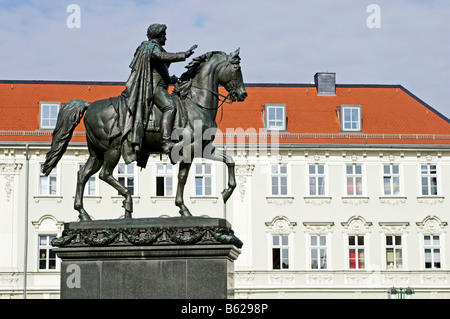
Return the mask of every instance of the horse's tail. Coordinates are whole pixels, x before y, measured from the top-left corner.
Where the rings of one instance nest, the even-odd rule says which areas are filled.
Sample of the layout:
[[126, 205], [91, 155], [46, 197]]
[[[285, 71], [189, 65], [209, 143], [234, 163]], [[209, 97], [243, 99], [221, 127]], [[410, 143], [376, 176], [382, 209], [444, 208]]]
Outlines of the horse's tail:
[[51, 150], [46, 155], [46, 159], [41, 172], [47, 176], [57, 164], [66, 150], [75, 128], [79, 123], [90, 103], [85, 101], [74, 99], [62, 106], [59, 112], [57, 119], [56, 126], [52, 134]]

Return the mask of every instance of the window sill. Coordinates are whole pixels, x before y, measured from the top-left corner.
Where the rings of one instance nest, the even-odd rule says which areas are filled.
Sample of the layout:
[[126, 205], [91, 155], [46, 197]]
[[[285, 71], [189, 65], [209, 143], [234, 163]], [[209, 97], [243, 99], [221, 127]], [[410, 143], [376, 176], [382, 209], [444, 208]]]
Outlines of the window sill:
[[39, 195], [37, 196], [33, 196], [34, 201], [37, 203], [38, 203], [42, 200], [46, 200], [55, 201], [59, 203], [62, 201], [63, 197], [64, 196], [50, 195]]
[[154, 203], [158, 201], [169, 201], [173, 202], [175, 200], [175, 196], [151, 196], [150, 198], [153, 204]]
[[[124, 198], [123, 196], [111, 196], [111, 198], [113, 202], [113, 203], [117, 203], [119, 201], [123, 202]], [[133, 202], [135, 203], [139, 203], [140, 199], [140, 196], [132, 196]]]
[[218, 199], [218, 197], [216, 196], [191, 196], [190, 199], [192, 203], [195, 203], [197, 201], [213, 201], [211, 202], [216, 203]]
[[[100, 203], [102, 198], [101, 196], [95, 195], [83, 195], [83, 200], [93, 201], [97, 201], [95, 202]], [[75, 199], [75, 196], [72, 196], [73, 199]]]
[[383, 197], [379, 197], [380, 202], [384, 204], [395, 205], [397, 205], [401, 203], [405, 203], [407, 198], [408, 197], [400, 196], [381, 196]]
[[440, 196], [436, 195], [434, 196], [418, 196], [417, 199], [419, 203], [423, 203], [433, 205], [431, 204], [443, 203], [445, 198], [444, 196]]
[[369, 199], [369, 197], [365, 196], [346, 196], [342, 197], [342, 202], [346, 204], [359, 205], [364, 203], [368, 203]]
[[294, 198], [295, 197], [289, 196], [267, 196], [266, 199], [267, 203], [272, 203], [278, 205], [284, 205], [289, 203], [290, 204], [293, 202]]
[[331, 201], [332, 197], [326, 196], [307, 196], [309, 197], [304, 197], [305, 203], [317, 205], [321, 205], [327, 203], [327, 204], [332, 202]]

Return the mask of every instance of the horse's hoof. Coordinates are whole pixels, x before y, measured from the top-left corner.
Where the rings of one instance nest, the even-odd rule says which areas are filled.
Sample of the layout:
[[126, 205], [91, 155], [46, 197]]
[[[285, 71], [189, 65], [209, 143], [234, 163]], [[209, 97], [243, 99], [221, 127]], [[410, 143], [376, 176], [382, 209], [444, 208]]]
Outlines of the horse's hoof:
[[179, 213], [180, 213], [181, 216], [188, 216], [186, 217], [192, 216], [192, 215], [188, 209], [180, 209]]
[[228, 189], [226, 189], [221, 192], [224, 203], [228, 202], [227, 201], [230, 197], [232, 192]]
[[80, 213], [78, 216], [81, 222], [82, 221], [92, 221], [92, 220], [87, 213], [83, 212], [84, 213]]

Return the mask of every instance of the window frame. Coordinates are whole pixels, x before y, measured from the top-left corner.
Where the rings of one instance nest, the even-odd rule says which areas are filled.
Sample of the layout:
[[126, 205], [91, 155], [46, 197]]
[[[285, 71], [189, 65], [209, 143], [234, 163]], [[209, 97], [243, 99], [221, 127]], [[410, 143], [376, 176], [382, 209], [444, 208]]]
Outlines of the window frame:
[[[440, 177], [440, 172], [439, 165], [436, 163], [419, 163], [419, 193], [421, 197], [437, 197], [441, 196]], [[436, 179], [436, 194], [430, 194], [431, 188], [431, 178], [434, 176]], [[427, 178], [428, 184], [427, 188], [428, 194], [424, 194], [423, 191], [424, 191], [423, 178]], [[431, 174], [430, 171], [431, 172], [430, 166], [435, 166], [435, 174]], [[422, 169], [423, 165], [427, 167], [427, 173], [422, 173]]]
[[[365, 197], [366, 190], [365, 183], [365, 165], [361, 163], [345, 163], [344, 167], [344, 171], [345, 193], [344, 197]], [[361, 194], [357, 194], [355, 193], [357, 188], [356, 185], [356, 178], [357, 178], [360, 177], [361, 179]], [[353, 194], [349, 194], [349, 189], [348, 178], [352, 178], [353, 186], [353, 190], [354, 188]], [[356, 173], [356, 166], [360, 166], [361, 168], [361, 173]], [[347, 168], [351, 166], [352, 168], [352, 173], [348, 174]]]
[[[61, 106], [61, 102], [53, 101], [40, 101], [39, 104], [39, 129], [44, 130], [52, 130], [55, 128], [56, 124], [57, 117], [59, 113]], [[55, 106], [57, 107], [56, 117], [54, 118], [55, 124], [54, 126], [50, 125], [44, 125], [43, 123], [44, 117], [43, 119], [44, 113], [44, 109], [47, 105], [48, 106], [50, 107], [49, 113], [51, 113], [51, 107]], [[50, 121], [54, 119], [50, 115], [48, 119]]]
[[[309, 242], [309, 269], [312, 270], [328, 270], [329, 268], [329, 251], [328, 246], [329, 242], [327, 234], [309, 234], [308, 239], [309, 239], [308, 244]], [[313, 268], [313, 251], [317, 251], [317, 268]], [[323, 267], [322, 265], [320, 252], [324, 250], [325, 252], [325, 264]], [[313, 237], [316, 237], [317, 241], [317, 245], [313, 245], [312, 241]], [[325, 238], [325, 243], [323, 246], [320, 241], [321, 237]]]
[[[286, 131], [287, 125], [286, 104], [265, 104], [264, 113], [264, 119], [265, 129], [268, 131]], [[275, 126], [273, 127], [269, 125], [270, 120], [269, 119], [269, 114], [271, 109], [282, 109], [282, 118], [280, 119], [275, 118], [275, 122], [277, 122], [281, 120], [282, 122], [281, 126]]]
[[[269, 174], [269, 191], [270, 197], [290, 197], [291, 192], [290, 177], [289, 179], [290, 165], [287, 163], [270, 163], [269, 166], [270, 171]], [[286, 194], [281, 194], [282, 186], [282, 178], [286, 178]], [[273, 189], [274, 191], [273, 178], [277, 178], [277, 188], [278, 194], [274, 194]], [[281, 173], [281, 166], [286, 167], [286, 173]], [[273, 168], [276, 164], [277, 168], [277, 173], [273, 173]]]
[[[386, 270], [404, 270], [405, 268], [405, 243], [403, 235], [400, 234], [388, 233], [384, 235], [384, 243], [385, 261], [384, 265]], [[388, 249], [392, 249], [393, 251], [393, 259], [394, 263], [392, 269], [388, 264]], [[399, 267], [397, 255], [396, 253], [397, 251], [401, 251], [401, 263], [400, 267]], [[396, 236], [400, 238], [400, 244], [397, 244], [396, 240]], [[388, 245], [388, 238], [392, 238], [392, 243]]]
[[[276, 271], [280, 271], [287, 270], [291, 269], [291, 259], [292, 259], [291, 255], [290, 242], [291, 242], [289, 234], [271, 234], [271, 250], [272, 264], [271, 269]], [[275, 250], [279, 250], [279, 268], [275, 268], [275, 258], [274, 254]], [[287, 267], [283, 267], [283, 260], [287, 258]], [[283, 238], [287, 238], [287, 244], [283, 246]], [[274, 243], [275, 238], [276, 236], [279, 240], [279, 244]], [[287, 253], [287, 257], [283, 257], [283, 253]]]
[[[423, 262], [423, 269], [428, 270], [442, 270], [443, 268], [444, 257], [443, 255], [444, 251], [443, 246], [443, 238], [442, 234], [434, 234], [424, 233], [422, 236], [422, 241], [423, 257], [424, 255]], [[427, 267], [427, 257], [426, 250], [431, 250], [431, 267]], [[439, 267], [435, 267], [435, 250], [439, 250]], [[430, 237], [431, 243], [430, 245], [426, 245], [425, 238], [426, 237]], [[433, 244], [434, 240], [434, 236], [439, 238], [439, 244], [437, 245]]]
[[[175, 195], [176, 189], [175, 184], [176, 186], [175, 177], [176, 177], [175, 170], [175, 166], [170, 163], [157, 163], [155, 166], [155, 197], [159, 198], [166, 197], [174, 197]], [[159, 191], [158, 178], [162, 178], [163, 182], [163, 195], [159, 194]], [[167, 181], [168, 177], [172, 179], [171, 184], [172, 194], [168, 194], [167, 189]], [[159, 170], [158, 168], [159, 166], [163, 166], [163, 172], [159, 174]], [[167, 172], [167, 167], [170, 166], [172, 170], [171, 174]]]
[[[56, 234], [44, 233], [39, 233], [37, 236], [37, 271], [40, 272], [55, 272], [59, 271], [59, 265], [58, 260], [56, 255], [53, 251], [53, 248], [51, 244], [51, 239], [50, 237], [56, 238], [57, 236]], [[46, 252], [45, 262], [46, 266], [45, 268], [40, 268], [42, 259], [41, 256], [41, 252], [44, 248]], [[45, 245], [41, 245], [41, 237], [46, 237], [47, 244]], [[51, 259], [54, 260], [54, 267], [53, 269], [49, 268], [49, 262]], [[52, 256], [53, 253], [53, 258]]]
[[[215, 195], [214, 178], [214, 169], [215, 167], [212, 163], [208, 163], [203, 162], [199, 163], [195, 163], [194, 166], [193, 190], [193, 197], [201, 198], [203, 197], [207, 198], [216, 196]], [[205, 178], [209, 178], [210, 180], [210, 194], [206, 194]], [[202, 181], [201, 186], [201, 190], [202, 190], [201, 194], [197, 194], [198, 187], [197, 182], [198, 178], [201, 178]], [[206, 173], [205, 171], [205, 167], [206, 167], [209, 166], [210, 168], [210, 173]], [[197, 167], [202, 166], [201, 173], [198, 173], [197, 168]]]
[[[307, 189], [308, 193], [307, 197], [327, 197], [328, 195], [327, 166], [325, 163], [309, 163], [305, 166], [307, 166]], [[321, 178], [319, 177], [323, 177], [323, 194], [318, 194], [319, 187], [318, 178]], [[314, 178], [316, 183], [316, 187], [315, 188], [316, 194], [311, 194], [311, 178]], [[323, 166], [323, 172], [322, 174], [318, 172], [318, 166]], [[315, 166], [314, 173], [310, 172], [310, 166]]]
[[[338, 118], [341, 132], [362, 132], [362, 109], [361, 105], [341, 105], [338, 109]], [[348, 110], [357, 110], [357, 116], [356, 114], [357, 119], [353, 119], [353, 114], [351, 114], [351, 116], [350, 121], [346, 121], [345, 118], [345, 112]], [[345, 125], [347, 122], [354, 123], [358, 124], [356, 128], [345, 128]]]
[[[385, 197], [402, 197], [403, 195], [403, 183], [402, 178], [403, 174], [402, 170], [402, 166], [401, 164], [392, 162], [393, 163], [382, 163], [381, 168], [381, 172], [382, 180], [381, 178], [382, 196]], [[391, 194], [386, 194], [385, 181], [385, 177], [390, 177], [389, 188]], [[393, 180], [394, 178], [398, 178], [398, 186], [399, 190], [397, 195], [394, 192], [394, 184]], [[393, 168], [394, 166], [398, 166], [398, 173], [394, 173]], [[385, 173], [385, 166], [389, 166], [389, 173]]]
[[[367, 264], [367, 256], [368, 256], [367, 252], [368, 252], [366, 236], [365, 234], [360, 234], [350, 233], [346, 236], [347, 242], [346, 240], [347, 252], [347, 269], [352, 271], [355, 270], [366, 270]], [[350, 252], [353, 248], [355, 251], [355, 258], [354, 256], [355, 264], [355, 268], [351, 268], [351, 260], [353, 259], [350, 253]], [[364, 264], [361, 268], [360, 262], [359, 253], [361, 249], [363, 252], [363, 262]], [[350, 245], [350, 237], [355, 237], [355, 243], [354, 245]], [[363, 244], [359, 244], [358, 239], [359, 241], [359, 237], [363, 237]]]
[[[43, 162], [39, 162], [38, 165], [39, 170], [37, 187], [37, 191], [38, 197], [58, 197], [60, 194], [60, 166], [58, 165], [52, 169], [52, 170], [48, 176], [46, 176], [42, 173], [42, 169], [44, 164]], [[47, 185], [46, 190], [47, 190], [46, 194], [42, 193], [41, 180], [43, 179], [47, 179]], [[52, 195], [51, 190], [51, 185], [50, 181], [53, 176], [55, 179], [55, 191]]]
[[[136, 163], [125, 164], [127, 163], [118, 163], [114, 171], [115, 179], [116, 177], [117, 181], [127, 188], [131, 196], [138, 196], [138, 173], [137, 165], [134, 164]], [[130, 189], [128, 185], [128, 178], [131, 178], [129, 177], [133, 177], [133, 190], [134, 191], [130, 192]], [[119, 169], [122, 164], [126, 169], [126, 173], [119, 173]], [[128, 168], [130, 167], [133, 166], [133, 173], [128, 173]], [[125, 178], [126, 183], [123, 184], [120, 182], [120, 178]], [[118, 191], [115, 196], [122, 196]]]

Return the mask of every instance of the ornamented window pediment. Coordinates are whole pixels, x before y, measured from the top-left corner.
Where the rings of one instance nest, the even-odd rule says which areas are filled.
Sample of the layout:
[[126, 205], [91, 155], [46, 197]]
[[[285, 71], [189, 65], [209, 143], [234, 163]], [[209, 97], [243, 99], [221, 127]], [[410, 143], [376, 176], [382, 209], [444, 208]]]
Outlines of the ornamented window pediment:
[[353, 216], [346, 222], [342, 222], [341, 225], [344, 226], [345, 232], [351, 234], [365, 234], [369, 232], [370, 232], [370, 227], [372, 226], [372, 222], [367, 222], [363, 217], [359, 216]]
[[294, 227], [298, 225], [297, 224], [296, 222], [291, 222], [287, 217], [283, 216], [277, 216], [270, 222], [266, 222], [265, 224], [268, 228], [268, 232], [276, 234], [288, 234], [294, 232]]
[[331, 233], [332, 231], [332, 226], [334, 226], [334, 222], [303, 222], [303, 224], [306, 228], [306, 232], [313, 234], [322, 234], [320, 235]]
[[436, 216], [428, 216], [421, 222], [417, 222], [416, 225], [419, 226], [419, 231], [423, 233], [434, 235], [435, 234], [440, 234], [444, 232], [445, 232], [445, 227], [447, 226], [447, 222], [443, 222]]
[[401, 235], [408, 232], [409, 222], [379, 222], [379, 224], [382, 230], [380, 231], [386, 234], [395, 235]]

